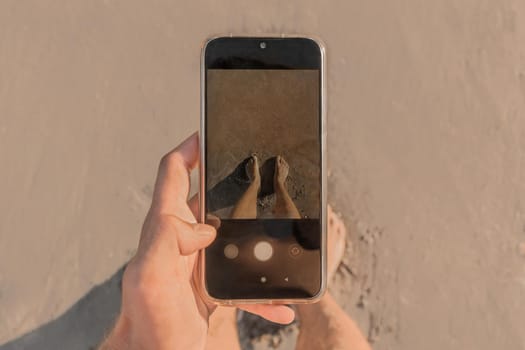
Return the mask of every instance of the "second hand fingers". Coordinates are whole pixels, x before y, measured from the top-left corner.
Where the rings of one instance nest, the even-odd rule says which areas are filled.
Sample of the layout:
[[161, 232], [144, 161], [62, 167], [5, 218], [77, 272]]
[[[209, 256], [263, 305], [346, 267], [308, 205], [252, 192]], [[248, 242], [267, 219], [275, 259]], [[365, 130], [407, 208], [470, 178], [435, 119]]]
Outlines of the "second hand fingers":
[[282, 324], [288, 324], [292, 322], [295, 318], [295, 314], [294, 310], [289, 307], [285, 305], [276, 305], [254, 304], [248, 304], [237, 306], [242, 310], [258, 315], [272, 322]]

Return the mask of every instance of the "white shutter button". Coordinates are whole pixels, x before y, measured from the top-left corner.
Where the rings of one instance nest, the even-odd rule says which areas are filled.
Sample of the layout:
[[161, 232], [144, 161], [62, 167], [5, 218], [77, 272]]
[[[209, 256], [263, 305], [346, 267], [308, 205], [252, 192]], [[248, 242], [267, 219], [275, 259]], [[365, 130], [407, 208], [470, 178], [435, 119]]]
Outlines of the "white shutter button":
[[272, 257], [273, 253], [273, 249], [271, 245], [271, 244], [266, 241], [259, 241], [254, 247], [254, 255], [258, 261], [266, 261], [270, 259]]

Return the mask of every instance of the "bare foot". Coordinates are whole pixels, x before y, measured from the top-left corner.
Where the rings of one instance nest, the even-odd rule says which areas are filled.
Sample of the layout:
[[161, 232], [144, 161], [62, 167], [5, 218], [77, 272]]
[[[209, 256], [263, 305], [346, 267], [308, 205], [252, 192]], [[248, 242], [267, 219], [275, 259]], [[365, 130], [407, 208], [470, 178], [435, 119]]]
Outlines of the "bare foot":
[[300, 219], [301, 215], [295, 204], [287, 191], [285, 183], [289, 173], [289, 166], [282, 156], [277, 156], [275, 161], [274, 180], [274, 189], [276, 197], [275, 203], [272, 211], [275, 218], [287, 218]]
[[327, 219], [328, 223], [327, 234], [327, 281], [329, 285], [332, 280], [334, 275], [342, 260], [345, 250], [346, 234], [347, 236], [346, 228], [340, 217], [335, 213], [330, 205], [328, 205], [327, 212]]
[[[357, 326], [337, 303], [329, 293], [327, 292], [318, 303], [309, 305], [298, 305], [297, 309], [301, 323], [299, 335], [297, 341], [296, 349], [303, 350], [315, 349], [320, 350], [370, 350], [368, 343]], [[346, 233], [346, 229], [343, 222], [334, 212], [330, 206], [328, 206], [328, 223], [327, 242], [328, 246], [327, 269], [327, 281], [330, 283], [342, 259], [344, 252]]]
[[247, 159], [245, 166], [246, 175], [250, 181], [250, 183], [242, 195], [232, 209], [231, 213], [231, 217], [237, 219], [255, 219], [257, 216], [257, 199], [261, 184], [258, 157], [253, 153], [252, 156]]
[[289, 170], [289, 166], [282, 156], [278, 155], [276, 158], [274, 176], [274, 188], [278, 188], [280, 186], [284, 186], [286, 179], [288, 176]]
[[260, 188], [261, 179], [260, 178], [259, 164], [257, 156], [254, 153], [247, 162], [245, 166], [245, 170], [248, 177], [250, 181], [250, 183]]

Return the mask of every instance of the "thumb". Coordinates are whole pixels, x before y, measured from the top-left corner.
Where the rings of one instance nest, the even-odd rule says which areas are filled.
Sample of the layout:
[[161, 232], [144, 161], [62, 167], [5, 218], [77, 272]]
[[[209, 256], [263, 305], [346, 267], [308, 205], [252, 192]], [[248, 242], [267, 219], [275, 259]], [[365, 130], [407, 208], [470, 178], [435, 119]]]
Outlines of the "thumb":
[[180, 253], [183, 255], [189, 255], [195, 252], [208, 246], [215, 239], [216, 235], [216, 231], [214, 227], [210, 225], [198, 223], [193, 224], [188, 224], [189, 227], [178, 234], [178, 242]]

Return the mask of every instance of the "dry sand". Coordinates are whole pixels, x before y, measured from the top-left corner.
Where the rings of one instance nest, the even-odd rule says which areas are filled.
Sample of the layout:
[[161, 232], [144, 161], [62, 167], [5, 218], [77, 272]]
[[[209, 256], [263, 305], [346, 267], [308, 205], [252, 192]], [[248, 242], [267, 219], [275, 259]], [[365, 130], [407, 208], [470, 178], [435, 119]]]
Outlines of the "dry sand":
[[344, 214], [354, 246], [335, 282], [334, 293], [379, 350], [525, 349], [525, 256], [522, 249], [525, 236], [525, 4], [522, 0], [402, 1], [160, 1], [28, 1], [6, 0], [0, 2], [0, 281], [0, 349], [89, 349], [97, 343], [119, 307], [118, 271], [134, 252], [142, 219], [149, 203], [158, 158], [199, 126], [199, 52], [203, 39], [216, 33], [301, 33], [318, 35], [326, 42], [328, 59], [329, 196], [336, 209]]

